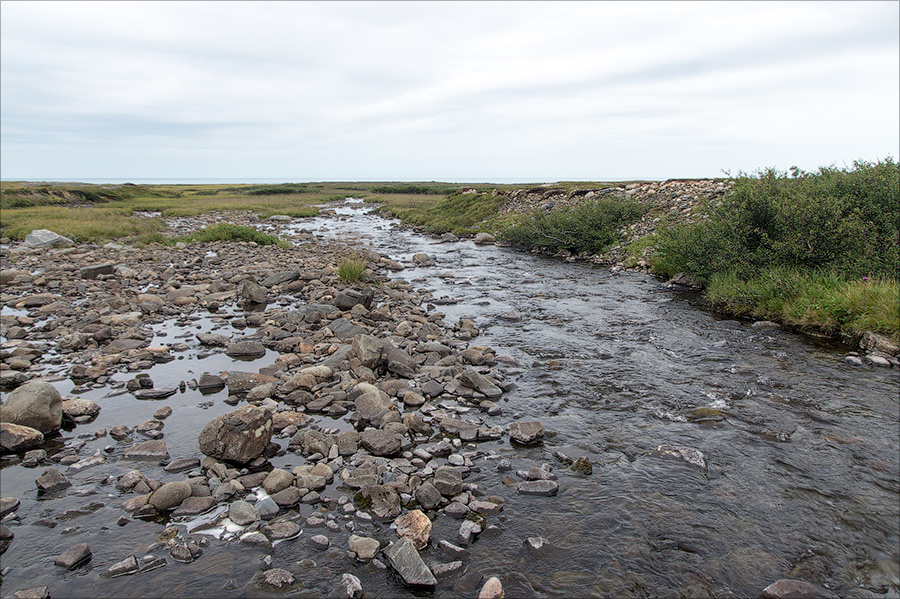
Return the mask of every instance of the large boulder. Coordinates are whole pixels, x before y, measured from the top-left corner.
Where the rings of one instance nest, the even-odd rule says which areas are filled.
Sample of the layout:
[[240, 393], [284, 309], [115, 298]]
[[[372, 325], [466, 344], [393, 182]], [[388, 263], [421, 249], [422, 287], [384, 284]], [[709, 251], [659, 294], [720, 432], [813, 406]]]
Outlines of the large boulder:
[[62, 399], [60, 394], [52, 384], [41, 381], [32, 381], [21, 386], [10, 393], [6, 401], [0, 408], [0, 422], [7, 422], [29, 427], [44, 433], [54, 432], [60, 428], [62, 417]]
[[70, 247], [75, 245], [74, 241], [47, 229], [32, 230], [25, 238], [25, 245], [34, 248], [47, 248]]
[[249, 462], [262, 454], [270, 442], [273, 430], [271, 412], [261, 407], [246, 406], [215, 418], [206, 425], [199, 435], [200, 450], [206, 455], [221, 460], [226, 460], [243, 464]]

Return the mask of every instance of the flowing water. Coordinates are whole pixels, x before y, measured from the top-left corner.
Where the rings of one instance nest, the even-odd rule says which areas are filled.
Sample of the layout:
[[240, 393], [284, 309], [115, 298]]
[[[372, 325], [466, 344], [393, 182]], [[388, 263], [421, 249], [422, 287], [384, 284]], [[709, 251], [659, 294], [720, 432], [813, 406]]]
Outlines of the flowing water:
[[[466, 481], [506, 500], [502, 513], [487, 520], [498, 527], [479, 535], [470, 547], [467, 571], [502, 577], [508, 597], [587, 597], [754, 596], [779, 577], [812, 581], [841, 596], [900, 596], [900, 381], [897, 370], [853, 366], [842, 361], [847, 349], [779, 329], [719, 318], [699, 307], [696, 295], [677, 293], [652, 277], [462, 241], [442, 244], [374, 215], [356, 201], [337, 209], [338, 217], [318, 217], [292, 226], [327, 238], [360, 241], [402, 263], [421, 251], [429, 254], [437, 265], [393, 274], [431, 292], [446, 323], [471, 317], [483, 332], [470, 344], [486, 345], [517, 360], [504, 371], [517, 385], [499, 400], [503, 413], [488, 423], [505, 426], [516, 419], [541, 420], [549, 432], [541, 447], [511, 447], [507, 441], [481, 443], [468, 450], [477, 468]], [[32, 524], [43, 512], [33, 481], [39, 472], [3, 461], [3, 494], [22, 498], [13, 544], [3, 557], [3, 596], [37, 584], [50, 584], [54, 596], [260, 596], [250, 581], [265, 556], [261, 549], [214, 540], [197, 561], [112, 580], [98, 577], [111, 564], [133, 553], [140, 555], [163, 529], [162, 522], [131, 521], [116, 527], [122, 499], [103, 479], [139, 466], [112, 461], [69, 476], [76, 483], [64, 499], [54, 500], [53, 511], [95, 505], [51, 530]], [[347, 539], [353, 532], [390, 540], [395, 535], [384, 525], [338, 519], [335, 529], [306, 529], [299, 538], [275, 545], [271, 564], [290, 570], [305, 584], [299, 596], [330, 594], [344, 571], [357, 575], [369, 597], [473, 597], [477, 591], [454, 591], [452, 579], [429, 591], [406, 588], [391, 570], [356, 564], [346, 556]], [[164, 402], [175, 410], [177, 422], [166, 421], [165, 438], [173, 458], [197, 456], [196, 435], [208, 419], [230, 410], [226, 392], [204, 396], [189, 390], [159, 402], [138, 402], [129, 395], [105, 398], [108, 388], [81, 394], [102, 405], [99, 420], [64, 434], [58, 443], [71, 444], [85, 430], [83, 456], [113, 441], [89, 437], [94, 429], [145, 420]], [[274, 354], [238, 367], [222, 354], [200, 359], [194, 350], [150, 372], [158, 387], [229, 368], [253, 370], [272, 362]], [[546, 463], [554, 468], [560, 488], [556, 497], [521, 496], [502, 480], [518, 469]], [[95, 552], [90, 566], [63, 573], [51, 563], [62, 548], [87, 541]], [[435, 546], [438, 539], [454, 540], [459, 521], [438, 516], [424, 560], [429, 563], [446, 561]], [[697, 449], [705, 456], [706, 468], [658, 455], [659, 445]], [[170, 339], [224, 326], [205, 317], [167, 329]], [[574, 474], [554, 454], [591, 459], [592, 475]], [[303, 538], [322, 533], [330, 537], [331, 547], [323, 552], [309, 547]], [[537, 555], [523, 548], [523, 540], [539, 535], [550, 543]], [[305, 460], [291, 453], [271, 460], [276, 467], [292, 468]], [[510, 460], [513, 472], [499, 472], [489, 452]], [[344, 493], [332, 484], [324, 494], [335, 498]], [[321, 426], [347, 425], [318, 416]], [[302, 506], [300, 516], [309, 516], [315, 508]], [[65, 394], [72, 384], [63, 380], [58, 387]]]

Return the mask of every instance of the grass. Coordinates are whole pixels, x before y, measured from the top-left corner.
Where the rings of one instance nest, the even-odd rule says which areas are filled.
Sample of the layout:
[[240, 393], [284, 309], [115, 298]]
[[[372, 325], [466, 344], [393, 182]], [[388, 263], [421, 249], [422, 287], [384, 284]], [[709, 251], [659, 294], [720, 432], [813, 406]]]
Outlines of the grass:
[[91, 207], [70, 208], [54, 206], [45, 206], [11, 209], [3, 209], [0, 213], [0, 227], [4, 236], [16, 239], [23, 239], [34, 229], [48, 229], [79, 242], [99, 242], [112, 239], [133, 236], [143, 236], [160, 233], [167, 228], [162, 218], [139, 218], [132, 216], [131, 209], [107, 205], [98, 205]]
[[493, 232], [498, 229], [501, 216], [499, 208], [503, 197], [486, 192], [466, 193], [456, 192], [438, 201], [423, 195], [387, 195], [381, 194], [368, 198], [367, 201], [383, 204], [378, 210], [393, 215], [406, 223], [421, 227], [431, 233], [451, 232], [458, 235], [469, 235], [483, 231]]
[[341, 257], [338, 261], [338, 276], [346, 283], [351, 284], [360, 280], [364, 275], [366, 267], [366, 259], [356, 254], [350, 254]]
[[718, 273], [712, 276], [704, 293], [704, 298], [720, 311], [737, 316], [776, 320], [801, 330], [818, 332], [851, 341], [863, 331], [873, 331], [887, 335], [900, 342], [900, 286], [895, 279], [875, 278], [847, 280], [833, 274], [781, 266], [765, 270], [755, 277], [746, 280], [732, 272]]

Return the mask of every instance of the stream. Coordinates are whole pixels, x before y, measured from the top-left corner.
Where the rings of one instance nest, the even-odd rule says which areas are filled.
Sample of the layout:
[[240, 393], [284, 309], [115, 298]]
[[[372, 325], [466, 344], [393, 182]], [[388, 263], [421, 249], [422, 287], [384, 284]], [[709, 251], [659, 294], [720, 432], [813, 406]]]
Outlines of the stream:
[[[842, 360], [849, 348], [770, 326], [726, 319], [703, 309], [696, 295], [672, 290], [653, 276], [553, 258], [465, 240], [443, 243], [374, 214], [360, 201], [347, 201], [330, 216], [295, 221], [281, 232], [311, 231], [325, 239], [346, 239], [407, 264], [414, 253], [427, 252], [435, 266], [408, 268], [390, 275], [432, 292], [432, 306], [449, 323], [470, 317], [482, 332], [469, 346], [488, 346], [516, 361], [500, 368], [516, 385], [498, 400], [503, 412], [490, 422], [505, 427], [516, 419], [542, 421], [548, 432], [541, 446], [513, 448], [505, 437], [469, 450], [477, 469], [465, 480], [505, 500], [503, 510], [487, 522], [498, 525], [472, 542], [466, 570], [503, 578], [507, 597], [755, 597], [775, 579], [794, 578], [810, 581], [842, 597], [899, 597], [900, 591], [900, 378], [896, 369], [853, 366]], [[128, 577], [108, 579], [99, 576], [112, 563], [141, 550], [164, 529], [160, 522], [133, 520], [119, 527], [122, 497], [102, 481], [127, 469], [113, 461], [79, 472], [65, 499], [37, 498], [33, 479], [44, 469], [27, 469], [8, 457], [0, 463], [4, 495], [22, 498], [13, 546], [0, 558], [2, 596], [43, 584], [67, 589], [53, 597], [272, 596], [249, 582], [266, 559], [263, 549], [213, 539], [199, 559]], [[359, 577], [367, 597], [474, 597], [478, 590], [453, 590], [453, 579], [429, 590], [407, 588], [391, 569], [359, 564], [347, 557], [347, 538], [353, 533], [392, 538], [388, 526], [339, 520], [334, 528], [305, 529], [297, 540], [280, 542], [271, 552], [272, 564], [293, 571], [305, 587], [292, 596], [323, 597], [332, 592], [344, 571]], [[102, 404], [98, 420], [62, 434], [57, 447], [83, 442], [83, 457], [114, 442], [91, 434], [96, 429], [146, 420], [164, 403], [180, 416], [165, 424], [165, 440], [173, 459], [199, 455], [196, 436], [207, 421], [233, 409], [226, 391], [206, 395], [188, 389], [161, 402], [139, 401], [104, 388], [78, 394]], [[194, 347], [148, 372], [159, 387], [238, 366], [224, 354], [203, 355]], [[504, 482], [504, 476], [543, 462], [558, 475], [559, 494], [552, 497], [522, 496]], [[158, 343], [170, 343], [227, 327], [227, 320], [198, 316], [193, 322], [160, 324]], [[64, 573], [47, 558], [80, 541], [95, 549], [92, 565]], [[460, 522], [438, 516], [432, 532], [432, 545], [421, 553], [427, 564], [445, 560], [435, 546], [438, 539], [453, 539]], [[658, 455], [660, 445], [696, 449], [703, 453], [705, 467]], [[46, 510], [42, 502], [51, 500], [53, 512], [79, 511], [52, 530], [34, 524]], [[590, 459], [592, 475], [575, 475], [557, 454]], [[303, 537], [325, 532], [332, 544], [325, 552], [307, 546]], [[275, 467], [290, 469], [305, 460], [291, 452], [270, 460]], [[277, 354], [270, 352], [264, 357], [238, 367], [249, 372], [272, 363]], [[525, 538], [541, 536], [549, 543], [537, 554], [522, 546]], [[497, 460], [483, 459], [493, 451], [512, 463], [512, 472], [498, 472]], [[316, 415], [322, 427], [348, 428], [346, 422]], [[72, 381], [55, 382], [62, 395], [72, 392]], [[345, 495], [334, 482], [322, 495]], [[297, 508], [304, 519], [315, 511], [314, 505]]]

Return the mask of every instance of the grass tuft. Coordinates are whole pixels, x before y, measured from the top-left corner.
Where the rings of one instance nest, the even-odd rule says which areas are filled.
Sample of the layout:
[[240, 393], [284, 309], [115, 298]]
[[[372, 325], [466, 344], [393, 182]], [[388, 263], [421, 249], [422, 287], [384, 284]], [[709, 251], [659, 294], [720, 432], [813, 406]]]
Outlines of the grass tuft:
[[364, 276], [366, 265], [366, 259], [356, 254], [350, 254], [341, 257], [338, 261], [338, 275], [344, 282], [350, 284], [358, 281]]

